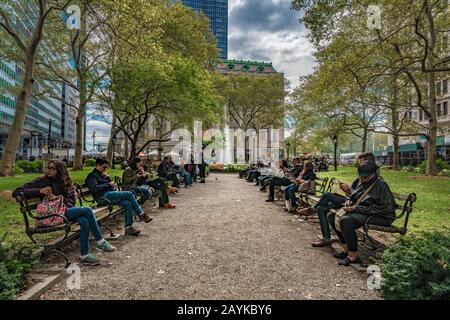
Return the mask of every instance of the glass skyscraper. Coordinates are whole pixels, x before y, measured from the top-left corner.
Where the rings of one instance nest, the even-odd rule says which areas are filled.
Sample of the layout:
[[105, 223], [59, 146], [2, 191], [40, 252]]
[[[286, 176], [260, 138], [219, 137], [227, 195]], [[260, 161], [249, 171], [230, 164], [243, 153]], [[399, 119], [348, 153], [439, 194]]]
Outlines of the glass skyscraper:
[[216, 35], [217, 39], [217, 45], [220, 50], [220, 59], [226, 60], [228, 56], [228, 0], [181, 0], [185, 5], [191, 7], [196, 10], [201, 11], [207, 16], [210, 20], [211, 31]]

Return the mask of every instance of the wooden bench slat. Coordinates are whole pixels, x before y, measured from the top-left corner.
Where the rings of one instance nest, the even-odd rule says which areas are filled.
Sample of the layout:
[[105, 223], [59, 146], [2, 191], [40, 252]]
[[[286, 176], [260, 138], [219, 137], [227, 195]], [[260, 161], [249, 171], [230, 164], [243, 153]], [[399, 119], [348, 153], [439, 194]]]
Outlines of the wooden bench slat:
[[395, 198], [400, 200], [404, 200], [406, 201], [409, 197], [409, 195], [400, 194], [398, 193], [392, 192], [392, 193], [394, 197]]

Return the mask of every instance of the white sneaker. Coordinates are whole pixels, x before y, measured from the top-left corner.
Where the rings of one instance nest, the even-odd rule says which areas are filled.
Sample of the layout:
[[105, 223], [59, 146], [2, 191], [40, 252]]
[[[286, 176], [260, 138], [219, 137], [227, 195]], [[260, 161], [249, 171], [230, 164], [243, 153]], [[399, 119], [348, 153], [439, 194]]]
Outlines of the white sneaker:
[[286, 200], [285, 203], [286, 207], [288, 210], [288, 212], [291, 212], [292, 208], [292, 206], [290, 200]]

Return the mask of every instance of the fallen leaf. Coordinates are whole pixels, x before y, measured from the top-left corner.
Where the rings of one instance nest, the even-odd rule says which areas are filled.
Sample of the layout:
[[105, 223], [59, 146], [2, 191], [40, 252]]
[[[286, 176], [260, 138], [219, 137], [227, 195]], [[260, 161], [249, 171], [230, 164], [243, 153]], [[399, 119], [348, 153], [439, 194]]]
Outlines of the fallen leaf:
[[340, 284], [336, 284], [336, 287], [340, 287], [341, 285]]
[[160, 274], [164, 274], [166, 272], [164, 270], [160, 270], [156, 273]]

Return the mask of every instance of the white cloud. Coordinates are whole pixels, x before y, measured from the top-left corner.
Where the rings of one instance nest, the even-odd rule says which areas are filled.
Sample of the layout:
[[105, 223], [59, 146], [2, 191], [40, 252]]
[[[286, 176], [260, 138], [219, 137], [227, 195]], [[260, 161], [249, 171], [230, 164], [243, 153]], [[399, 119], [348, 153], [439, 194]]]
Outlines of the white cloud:
[[89, 151], [93, 149], [93, 140], [92, 136], [94, 131], [96, 132], [96, 136], [95, 141], [96, 144], [101, 143], [108, 143], [109, 139], [111, 125], [101, 121], [95, 120], [91, 120], [87, 122], [86, 129], [86, 147]]

